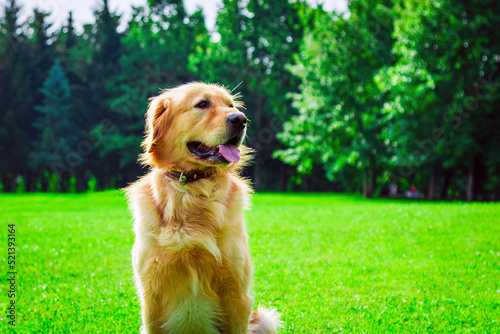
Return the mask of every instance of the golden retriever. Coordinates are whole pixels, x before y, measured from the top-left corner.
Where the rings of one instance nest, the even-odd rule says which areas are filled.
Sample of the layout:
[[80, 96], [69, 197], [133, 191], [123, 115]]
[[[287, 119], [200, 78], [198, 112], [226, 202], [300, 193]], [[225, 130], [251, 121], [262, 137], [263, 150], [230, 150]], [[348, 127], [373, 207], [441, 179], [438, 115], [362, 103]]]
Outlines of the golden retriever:
[[146, 134], [143, 144], [145, 151], [141, 158], [152, 170], [126, 189], [130, 209], [134, 218], [135, 243], [131, 252], [136, 284], [142, 311], [142, 333], [194, 334], [247, 333], [276, 333], [280, 323], [277, 311], [260, 308], [251, 313], [252, 298], [249, 294], [252, 270], [242, 210], [248, 207], [250, 187], [247, 181], [239, 176], [239, 170], [248, 158], [250, 150], [241, 144], [246, 134], [246, 117], [238, 108], [242, 107], [238, 99], [221, 86], [201, 83], [189, 83], [163, 92], [151, 100], [146, 116]]

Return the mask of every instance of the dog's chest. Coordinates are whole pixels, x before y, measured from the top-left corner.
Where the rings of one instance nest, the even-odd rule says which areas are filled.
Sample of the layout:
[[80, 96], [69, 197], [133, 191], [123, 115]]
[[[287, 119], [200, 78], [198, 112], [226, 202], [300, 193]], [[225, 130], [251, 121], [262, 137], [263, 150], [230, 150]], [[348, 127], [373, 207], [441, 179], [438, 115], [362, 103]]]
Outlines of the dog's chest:
[[156, 239], [160, 247], [169, 252], [184, 252], [190, 250], [197, 251], [204, 250], [209, 252], [218, 261], [220, 261], [224, 252], [224, 242], [220, 242], [229, 234], [233, 235], [240, 228], [239, 224], [234, 224], [238, 220], [236, 210], [231, 210], [227, 198], [220, 196], [207, 197], [203, 196], [195, 196], [187, 194], [182, 194], [165, 202], [159, 209], [160, 210], [161, 222], [157, 234]]
[[172, 197], [167, 200], [160, 209], [160, 214], [163, 220], [162, 225], [166, 227], [170, 225], [173, 227], [190, 227], [209, 231], [220, 228], [226, 223], [230, 217], [228, 215], [228, 204], [226, 198], [217, 194], [212, 197], [192, 195], [188, 193]]

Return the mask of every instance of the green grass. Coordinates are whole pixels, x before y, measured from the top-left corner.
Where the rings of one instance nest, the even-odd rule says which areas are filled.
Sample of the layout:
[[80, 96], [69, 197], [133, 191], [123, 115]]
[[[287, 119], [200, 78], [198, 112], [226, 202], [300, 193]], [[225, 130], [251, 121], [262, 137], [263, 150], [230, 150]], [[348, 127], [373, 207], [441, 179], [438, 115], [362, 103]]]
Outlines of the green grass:
[[[349, 195], [303, 194], [259, 194], [254, 196], [252, 209], [246, 215], [255, 272], [253, 290], [258, 304], [276, 307], [282, 314], [286, 333], [500, 333], [500, 204], [486, 203], [437, 203], [396, 200], [368, 200]], [[6, 297], [8, 223], [16, 223], [17, 259], [17, 333], [137, 333], [140, 325], [139, 307], [133, 286], [130, 252], [133, 241], [132, 224], [121, 192], [114, 191], [80, 195], [33, 194], [19, 195], [0, 195], [0, 215], [3, 225], [0, 237], [2, 265], [0, 310], [0, 333], [7, 333], [6, 309], [9, 301]]]

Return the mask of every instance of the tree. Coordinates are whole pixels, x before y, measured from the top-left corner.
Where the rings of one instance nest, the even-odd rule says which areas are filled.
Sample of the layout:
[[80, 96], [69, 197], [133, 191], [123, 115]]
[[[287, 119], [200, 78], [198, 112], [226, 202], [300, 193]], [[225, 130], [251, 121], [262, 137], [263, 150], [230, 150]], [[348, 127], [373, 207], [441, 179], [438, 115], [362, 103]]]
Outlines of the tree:
[[25, 120], [30, 119], [32, 98], [30, 85], [31, 75], [30, 68], [26, 66], [30, 59], [26, 36], [22, 25], [18, 22], [20, 7], [15, 0], [11, 0], [4, 6], [4, 13], [0, 23], [0, 78], [0, 103], [2, 107], [0, 132], [0, 154], [5, 158], [0, 161], [0, 172], [4, 191], [14, 191], [16, 187], [16, 179], [26, 171], [31, 125]]
[[[498, 165], [497, 160], [487, 153], [496, 151], [490, 144], [495, 141], [494, 128], [498, 123], [493, 101], [498, 99], [498, 87], [490, 81], [498, 75], [498, 61], [494, 58], [498, 48], [491, 42], [498, 37], [498, 32], [493, 27], [500, 18], [497, 12], [483, 9], [498, 7], [497, 3], [481, 1], [466, 3], [446, 1], [410, 1], [402, 1], [396, 10], [396, 23], [394, 53], [398, 55], [398, 63], [381, 71], [378, 79], [379, 85], [390, 94], [383, 110], [392, 124], [386, 135], [386, 142], [392, 150], [393, 157], [392, 161], [397, 170], [397, 179], [410, 177], [428, 170], [428, 195], [431, 199], [435, 197], [434, 190], [439, 171], [443, 170], [443, 182], [441, 196], [445, 196], [453, 171], [457, 181], [456, 185], [462, 194], [466, 191], [460, 185], [462, 178], [467, 177], [467, 200], [473, 200], [477, 190], [481, 189], [487, 178], [481, 175], [490, 167], [490, 174]], [[498, 185], [497, 181], [492, 180], [492, 192]]]
[[69, 13], [68, 20], [66, 25], [62, 27], [58, 34], [57, 38], [57, 42], [58, 52], [62, 59], [62, 64], [69, 64], [72, 60], [70, 54], [74, 48], [78, 46], [78, 37], [75, 32], [74, 24], [71, 10]]
[[[96, 19], [89, 37], [93, 48], [88, 68], [89, 74], [86, 82], [90, 93], [90, 100], [87, 106], [85, 131], [94, 137], [93, 149], [86, 159], [87, 166], [92, 172], [93, 176], [97, 178], [100, 189], [106, 189], [114, 185], [114, 178], [119, 165], [119, 155], [111, 154], [102, 148], [104, 143], [103, 136], [116, 125], [117, 115], [111, 110], [111, 101], [119, 95], [118, 86], [118, 78], [121, 72], [120, 59], [123, 53], [122, 40], [122, 34], [118, 30], [120, 16], [110, 10], [108, 0], [102, 0], [101, 7], [94, 12]], [[109, 125], [103, 127], [103, 123]], [[101, 162], [105, 160], [105, 165]]]
[[[54, 61], [55, 54], [55, 50], [48, 31], [52, 25], [47, 22], [48, 13], [35, 9], [33, 15], [33, 20], [29, 23], [33, 33], [29, 36], [30, 62], [24, 65], [30, 70], [30, 87], [31, 103], [30, 114], [34, 114], [31, 106], [36, 105], [41, 105], [43, 97], [40, 88], [44, 82]], [[39, 177], [39, 171], [31, 169], [22, 171], [26, 178], [26, 182], [27, 190], [35, 190], [37, 181]], [[31, 143], [36, 137], [36, 131], [34, 131], [32, 122], [24, 122], [24, 132], [28, 134], [27, 138]], [[31, 166], [30, 161], [27, 166]], [[34, 117], [30, 115], [32, 119]]]
[[[281, 130], [282, 121], [287, 118], [292, 106], [286, 95], [296, 89], [296, 79], [285, 69], [293, 54], [297, 52], [303, 34], [305, 22], [303, 18], [306, 7], [302, 1], [292, 3], [287, 0], [275, 1], [271, 4], [264, 1], [250, 0], [245, 8], [242, 1], [225, 0], [218, 14], [216, 25], [220, 40], [211, 42], [204, 50], [200, 49], [191, 59], [191, 68], [205, 81], [222, 83], [231, 89], [235, 88], [242, 93], [246, 107], [252, 123], [248, 133], [250, 146], [256, 150], [256, 164], [250, 166], [256, 189], [261, 189], [264, 184], [271, 189], [278, 189], [275, 180], [284, 175], [284, 165], [272, 159], [272, 151], [280, 144], [276, 139], [276, 133]], [[287, 181], [281, 178], [281, 189], [285, 188]]]
[[[312, 9], [305, 1], [224, 0], [217, 17], [215, 33], [207, 32], [202, 10], [187, 14], [182, 0], [148, 0], [145, 7], [133, 7], [133, 15], [124, 32], [118, 31], [120, 16], [110, 9], [108, 0], [99, 1], [93, 22], [75, 30], [71, 12], [67, 24], [54, 34], [50, 32], [49, 14], [37, 9], [24, 23], [19, 20], [20, 5], [14, 0], [8, 0], [0, 17], [0, 152], [0, 177], [3, 191], [38, 190], [54, 168], [47, 165], [49, 160], [58, 160], [59, 190], [68, 190], [69, 178], [80, 192], [91, 182], [101, 189], [124, 185], [143, 172], [136, 162], [144, 127], [144, 115], [149, 98], [157, 94], [159, 90], [194, 80], [217, 82], [242, 95], [250, 121], [247, 143], [256, 150], [256, 162], [245, 171], [252, 176], [256, 189], [277, 190], [301, 189], [306, 190], [362, 191], [366, 197], [387, 191], [387, 183], [397, 183], [402, 190], [413, 184], [430, 198], [498, 199], [500, 195], [499, 77], [500, 3], [493, 0], [456, 1], [446, 0], [354, 0], [349, 2], [349, 12], [344, 14], [327, 13], [320, 7]], [[60, 105], [54, 104], [57, 97], [43, 94], [50, 69], [61, 68], [71, 95], [58, 95]], [[56, 144], [56, 133], [67, 141]], [[63, 125], [57, 117], [65, 118], [70, 124]], [[297, 168], [298, 175], [287, 173]]]
[[[38, 114], [34, 127], [38, 132], [38, 138], [32, 142], [33, 149], [29, 155], [29, 159], [31, 167], [41, 172], [45, 172], [45, 178], [49, 173], [61, 172], [60, 166], [65, 164], [69, 154], [72, 154], [71, 147], [74, 146], [76, 130], [74, 120], [73, 107], [71, 100], [71, 93], [69, 84], [60, 61], [56, 60], [50, 71], [48, 78], [45, 81], [40, 91], [43, 97], [42, 104], [34, 107]], [[69, 178], [69, 172], [64, 172], [59, 177], [60, 184]], [[47, 180], [43, 180], [42, 184], [47, 184]], [[42, 190], [47, 190], [45, 185]]]
[[144, 128], [144, 114], [147, 108], [148, 98], [158, 94], [160, 88], [170, 87], [190, 81], [198, 79], [188, 68], [188, 58], [196, 49], [203, 46], [208, 40], [209, 36], [206, 28], [201, 10], [189, 15], [185, 12], [182, 1], [156, 1], [150, 3], [150, 8], [139, 7], [135, 8], [124, 38], [122, 42], [125, 56], [120, 59], [121, 70], [116, 81], [119, 92], [111, 101], [111, 107], [116, 127], [112, 133], [106, 134], [101, 146], [101, 153], [107, 156], [111, 155], [116, 157], [119, 167], [123, 172], [125, 179], [133, 179], [140, 171], [137, 166], [137, 159], [141, 150], [140, 145]]
[[76, 146], [70, 148], [74, 154], [70, 154], [71, 160], [71, 167], [66, 163], [61, 166], [59, 175], [63, 176], [65, 170], [72, 173], [76, 181], [74, 186], [76, 191], [80, 192], [86, 190], [88, 181], [95, 175], [89, 166], [89, 160], [94, 161], [98, 158], [97, 146], [96, 146], [98, 135], [94, 136], [93, 129], [95, 125], [95, 110], [91, 107], [93, 102], [91, 98], [94, 92], [90, 90], [90, 83], [93, 78], [93, 65], [92, 61], [94, 34], [92, 30], [92, 25], [85, 25], [82, 34], [76, 34], [73, 19], [71, 11], [68, 16], [67, 24], [61, 28], [54, 43], [57, 55], [60, 60], [70, 86], [72, 109], [72, 114], [79, 116], [73, 117], [72, 121], [78, 131], [74, 134], [77, 139]]
[[343, 15], [329, 14], [318, 8], [314, 29], [305, 36], [300, 54], [295, 57], [295, 63], [291, 68], [292, 73], [300, 79], [300, 92], [293, 95], [294, 106], [298, 110], [298, 114], [285, 123], [284, 131], [278, 137], [289, 148], [275, 152], [275, 156], [292, 165], [296, 165], [299, 173], [305, 174], [310, 173], [316, 163], [322, 165], [328, 179], [334, 180], [344, 168], [353, 168], [363, 174], [363, 194], [368, 197], [372, 196], [375, 190], [377, 174], [383, 169], [386, 152], [381, 137], [386, 125], [380, 112], [383, 104], [383, 95], [376, 85], [373, 79], [378, 70], [394, 61], [391, 52], [393, 41], [391, 37], [393, 27], [390, 12], [392, 5], [390, 1], [354, 1], [349, 4], [350, 15], [347, 19]]

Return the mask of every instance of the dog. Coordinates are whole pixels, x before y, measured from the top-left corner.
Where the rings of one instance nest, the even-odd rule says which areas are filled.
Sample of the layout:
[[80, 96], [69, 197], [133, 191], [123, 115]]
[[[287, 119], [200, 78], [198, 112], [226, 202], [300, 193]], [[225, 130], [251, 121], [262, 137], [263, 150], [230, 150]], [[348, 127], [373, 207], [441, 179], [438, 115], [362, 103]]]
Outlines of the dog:
[[249, 295], [252, 275], [252, 268], [242, 210], [248, 208], [251, 188], [247, 180], [238, 175], [250, 155], [250, 150], [242, 144], [246, 134], [247, 118], [240, 110], [243, 106], [239, 99], [222, 86], [195, 82], [169, 89], [151, 100], [146, 115], [146, 128], [141, 161], [151, 168], [150, 172], [125, 189], [134, 222], [135, 241], [132, 251], [132, 261], [137, 291], [140, 300], [142, 317], [141, 333], [196, 334], [241, 334], [245, 333], [264, 334], [276, 333], [280, 326], [279, 315], [274, 309], [259, 308], [251, 313], [253, 298]]

